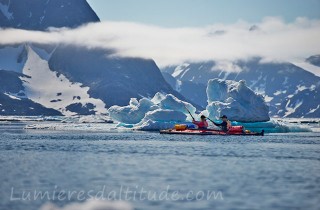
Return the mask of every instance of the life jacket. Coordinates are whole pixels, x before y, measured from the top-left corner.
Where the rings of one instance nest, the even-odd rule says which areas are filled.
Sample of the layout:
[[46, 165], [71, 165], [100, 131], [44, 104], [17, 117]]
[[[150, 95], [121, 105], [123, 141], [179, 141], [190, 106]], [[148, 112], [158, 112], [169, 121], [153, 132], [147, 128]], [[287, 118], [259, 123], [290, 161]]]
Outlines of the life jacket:
[[201, 122], [203, 121], [198, 122], [200, 121], [194, 121], [196, 122], [192, 122], [197, 125], [199, 129], [207, 129], [208, 125], [208, 122], [207, 121]]

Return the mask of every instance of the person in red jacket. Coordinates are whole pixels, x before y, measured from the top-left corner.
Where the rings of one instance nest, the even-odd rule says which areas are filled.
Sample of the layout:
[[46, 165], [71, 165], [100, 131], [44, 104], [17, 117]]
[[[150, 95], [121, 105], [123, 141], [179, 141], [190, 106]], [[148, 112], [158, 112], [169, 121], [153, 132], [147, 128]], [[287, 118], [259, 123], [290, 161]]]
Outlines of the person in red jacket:
[[193, 124], [197, 125], [198, 127], [198, 129], [207, 129], [208, 127], [208, 121], [207, 123], [206, 118], [203, 114], [201, 117], [201, 121], [197, 121], [193, 120]]

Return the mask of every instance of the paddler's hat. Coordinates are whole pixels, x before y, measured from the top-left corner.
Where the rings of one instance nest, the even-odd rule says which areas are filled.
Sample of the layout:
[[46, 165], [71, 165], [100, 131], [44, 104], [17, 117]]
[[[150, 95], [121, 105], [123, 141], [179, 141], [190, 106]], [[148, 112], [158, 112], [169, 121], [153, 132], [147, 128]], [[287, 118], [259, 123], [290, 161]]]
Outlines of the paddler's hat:
[[225, 119], [223, 118], [227, 119], [227, 117], [228, 116], [224, 115], [219, 118], [223, 119]]
[[206, 119], [206, 116], [202, 115], [201, 116], [200, 118], [202, 119]]

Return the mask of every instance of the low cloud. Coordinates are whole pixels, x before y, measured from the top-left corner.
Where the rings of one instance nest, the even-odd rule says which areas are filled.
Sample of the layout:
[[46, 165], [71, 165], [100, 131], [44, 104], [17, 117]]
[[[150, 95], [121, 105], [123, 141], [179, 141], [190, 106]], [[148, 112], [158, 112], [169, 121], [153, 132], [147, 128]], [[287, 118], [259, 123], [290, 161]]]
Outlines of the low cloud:
[[64, 43], [94, 48], [98, 47], [116, 49], [116, 56], [124, 56], [150, 58], [154, 59], [159, 66], [163, 66], [179, 64], [183, 62], [191, 62], [211, 60], [217, 60], [223, 62], [221, 63], [241, 59], [247, 59], [254, 56], [260, 56], [267, 60], [282, 61], [292, 61], [302, 59], [311, 55], [320, 54], [320, 44], [319, 40], [320, 30], [320, 20], [312, 20], [305, 18], [297, 18], [293, 23], [286, 23], [280, 18], [272, 17], [268, 17], [257, 23], [251, 23], [241, 20], [233, 24], [216, 24], [204, 27], [192, 28], [167, 28], [130, 22], [105, 22], [88, 24], [75, 29], [61, 28], [52, 28], [45, 32], [14, 29], [0, 29], [0, 44], [2, 45], [28, 42], [52, 44]]

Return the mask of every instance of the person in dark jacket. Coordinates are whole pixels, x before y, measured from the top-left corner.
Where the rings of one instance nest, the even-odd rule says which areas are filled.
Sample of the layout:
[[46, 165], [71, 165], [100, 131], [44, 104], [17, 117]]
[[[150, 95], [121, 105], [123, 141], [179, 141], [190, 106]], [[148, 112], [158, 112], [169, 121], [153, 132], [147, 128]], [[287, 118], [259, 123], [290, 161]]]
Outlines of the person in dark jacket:
[[223, 117], [219, 117], [222, 119], [222, 123], [217, 123], [213, 122], [214, 125], [220, 127], [223, 131], [227, 132], [231, 126], [230, 120], [229, 122], [228, 119], [226, 115], [221, 116]]

